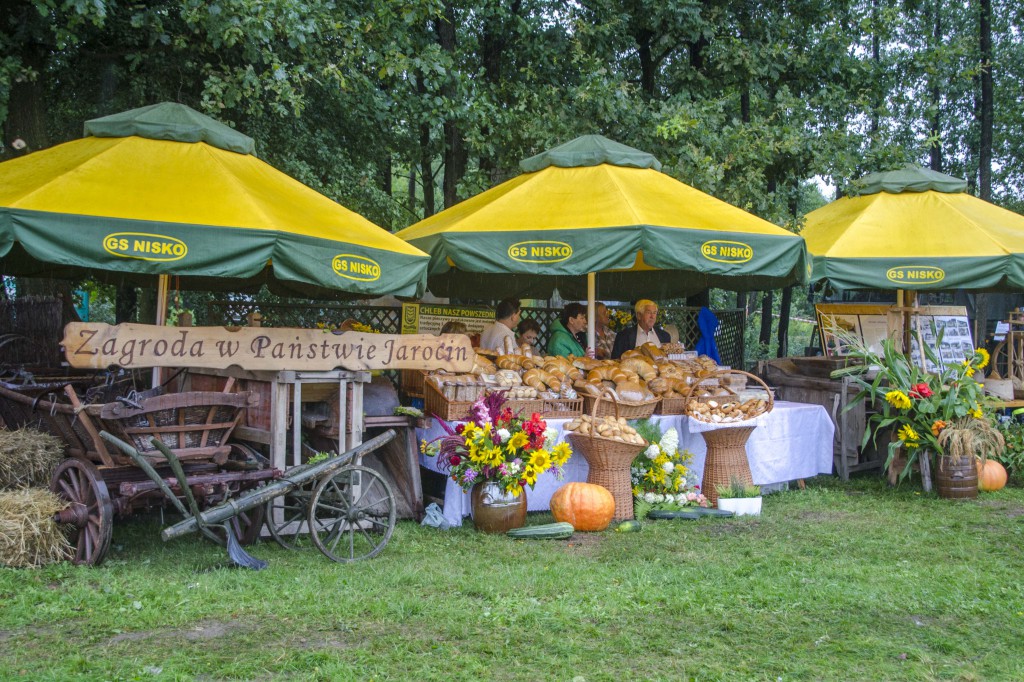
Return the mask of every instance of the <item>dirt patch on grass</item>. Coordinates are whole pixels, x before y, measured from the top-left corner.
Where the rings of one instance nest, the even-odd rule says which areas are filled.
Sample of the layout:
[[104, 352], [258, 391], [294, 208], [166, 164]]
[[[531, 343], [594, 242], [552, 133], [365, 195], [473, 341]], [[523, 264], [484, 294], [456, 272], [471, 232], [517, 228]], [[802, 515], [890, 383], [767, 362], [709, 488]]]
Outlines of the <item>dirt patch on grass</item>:
[[181, 639], [194, 642], [208, 641], [234, 635], [252, 629], [248, 626], [238, 621], [204, 621], [187, 628], [149, 630], [121, 633], [116, 635], [108, 640], [107, 644], [116, 644], [122, 642], [130, 642], [151, 640], [166, 641]]
[[1014, 504], [1014, 503], [1001, 500], [978, 500], [979, 506], [992, 508], [993, 510], [1003, 512], [1009, 518], [1016, 518], [1024, 516], [1024, 507]]
[[579, 554], [589, 556], [593, 555], [606, 539], [604, 533], [600, 533], [578, 532], [573, 534], [565, 543], [564, 547], [567, 552], [575, 555]]

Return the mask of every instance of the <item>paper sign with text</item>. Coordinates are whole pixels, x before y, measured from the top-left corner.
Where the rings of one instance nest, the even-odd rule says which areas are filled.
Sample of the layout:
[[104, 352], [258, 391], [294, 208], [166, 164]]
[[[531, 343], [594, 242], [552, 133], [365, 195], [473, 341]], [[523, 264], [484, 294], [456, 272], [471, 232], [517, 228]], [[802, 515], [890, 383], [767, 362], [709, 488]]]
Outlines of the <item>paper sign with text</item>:
[[455, 372], [469, 372], [476, 356], [466, 335], [433, 336], [417, 334], [397, 335], [348, 332], [341, 334], [318, 329], [244, 327], [231, 329], [223, 327], [173, 327], [137, 324], [110, 325], [103, 323], [74, 323], [66, 325], [62, 343], [67, 360], [72, 367], [102, 369], [115, 365], [125, 368], [173, 367], [224, 368], [235, 366], [250, 370], [267, 370], [324, 371], [339, 368], [351, 370], [416, 369], [444, 369]]

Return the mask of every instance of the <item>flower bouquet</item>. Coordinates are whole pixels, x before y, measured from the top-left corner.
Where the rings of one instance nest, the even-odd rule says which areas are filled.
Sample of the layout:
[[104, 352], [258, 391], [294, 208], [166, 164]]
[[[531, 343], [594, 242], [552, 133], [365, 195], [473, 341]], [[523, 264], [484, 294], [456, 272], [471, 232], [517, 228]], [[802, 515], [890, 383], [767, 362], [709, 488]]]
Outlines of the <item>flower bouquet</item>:
[[687, 507], [708, 507], [709, 503], [692, 477], [687, 465], [692, 461], [692, 452], [678, 449], [679, 441], [678, 433], [674, 427], [670, 428], [662, 435], [656, 424], [647, 421], [637, 424], [637, 430], [651, 442], [650, 446], [636, 457], [631, 466], [634, 502], [634, 513], [636, 518], [645, 518], [650, 510], [680, 511]]
[[496, 392], [479, 399], [472, 405], [472, 420], [453, 427], [439, 419], [448, 434], [431, 443], [422, 443], [421, 448], [425, 454], [436, 454], [439, 469], [447, 472], [454, 482], [467, 491], [479, 483], [492, 482], [513, 496], [518, 497], [525, 486], [533, 487], [539, 475], [547, 471], [554, 473], [558, 479], [562, 478], [562, 468], [572, 454], [569, 444], [564, 442], [556, 444], [557, 431], [548, 427], [545, 421], [536, 413], [526, 420], [506, 406], [505, 392]]
[[[947, 454], [956, 465], [962, 457], [984, 456], [1002, 451], [1004, 441], [986, 411], [987, 400], [982, 385], [974, 379], [974, 373], [988, 365], [989, 355], [985, 349], [977, 349], [961, 362], [942, 364], [930, 346], [921, 342], [917, 332], [912, 333], [930, 364], [941, 369], [936, 373], [927, 372], [896, 348], [894, 338], [882, 340], [882, 355], [875, 354], [858, 338], [835, 328], [833, 332], [849, 348], [848, 355], [864, 362], [833, 371], [831, 377], [850, 376], [862, 389], [845, 409], [849, 409], [861, 400], [872, 401], [878, 411], [870, 415], [861, 447], [882, 430], [892, 429], [894, 436], [888, 446], [887, 469], [902, 452], [906, 461], [899, 475], [901, 481], [909, 475], [915, 462], [920, 464], [927, 488], [929, 481], [925, 475], [930, 469], [930, 461], [920, 461], [920, 452], [932, 452], [939, 458]], [[938, 342], [943, 338], [939, 331]]]

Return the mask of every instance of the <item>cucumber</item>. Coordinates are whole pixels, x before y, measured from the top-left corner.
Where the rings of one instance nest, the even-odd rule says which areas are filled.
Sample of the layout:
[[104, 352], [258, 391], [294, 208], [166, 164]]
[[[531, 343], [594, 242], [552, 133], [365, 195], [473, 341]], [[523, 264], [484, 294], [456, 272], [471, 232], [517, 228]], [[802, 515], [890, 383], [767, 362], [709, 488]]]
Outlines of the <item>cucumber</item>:
[[701, 514], [692, 511], [674, 510], [661, 510], [655, 509], [648, 512], [647, 518], [656, 520], [677, 519], [683, 519], [694, 520], [700, 518]]
[[633, 520], [627, 520], [622, 522], [615, 527], [615, 532], [638, 532], [643, 528], [639, 521]]
[[574, 527], [569, 522], [556, 522], [552, 523], [532, 526], [527, 526], [507, 531], [507, 536], [519, 539], [566, 539], [572, 536], [574, 532]]

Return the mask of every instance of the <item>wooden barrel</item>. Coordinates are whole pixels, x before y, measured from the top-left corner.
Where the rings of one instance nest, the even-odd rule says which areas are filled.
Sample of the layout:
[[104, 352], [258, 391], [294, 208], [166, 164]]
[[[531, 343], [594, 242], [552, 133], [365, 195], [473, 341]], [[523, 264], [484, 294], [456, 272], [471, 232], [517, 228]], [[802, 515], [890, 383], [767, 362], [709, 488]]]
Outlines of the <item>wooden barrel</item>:
[[975, 499], [978, 495], [978, 481], [975, 457], [963, 457], [956, 463], [948, 456], [943, 456], [939, 458], [937, 470], [935, 474], [936, 491], [939, 497], [953, 499]]

